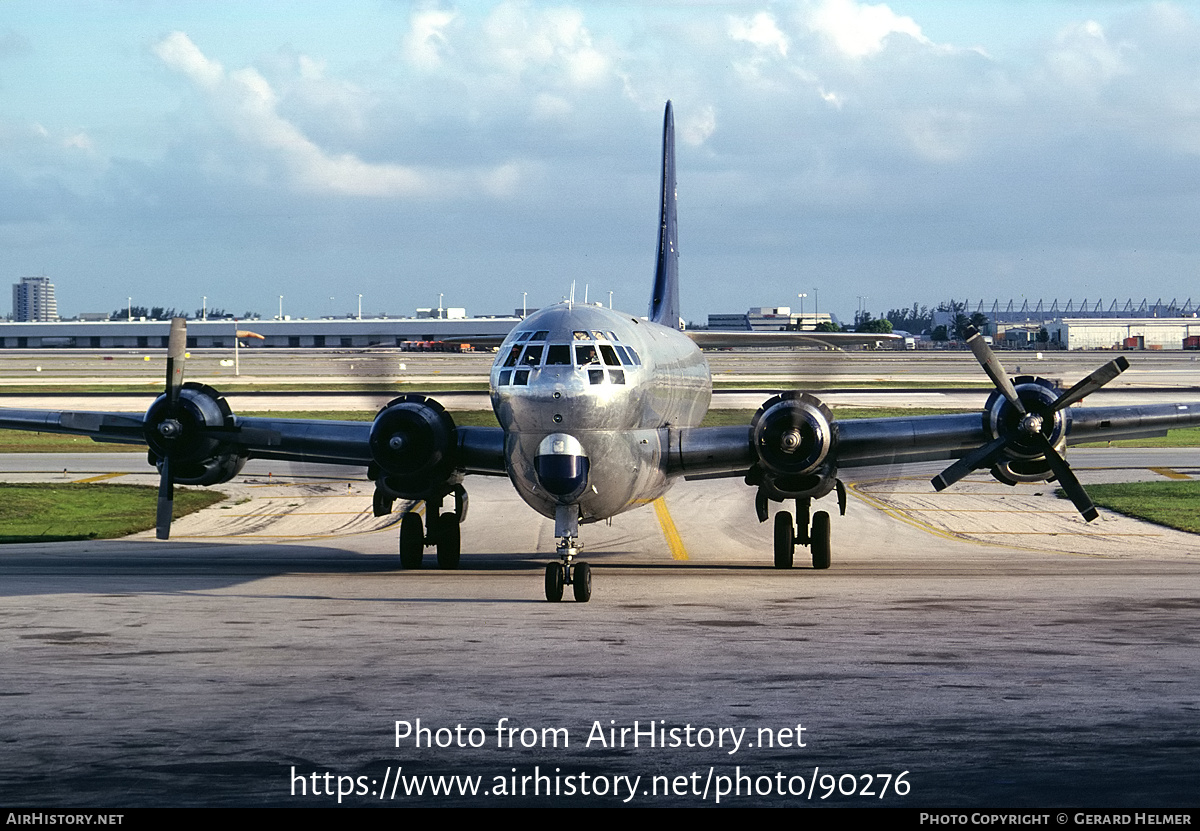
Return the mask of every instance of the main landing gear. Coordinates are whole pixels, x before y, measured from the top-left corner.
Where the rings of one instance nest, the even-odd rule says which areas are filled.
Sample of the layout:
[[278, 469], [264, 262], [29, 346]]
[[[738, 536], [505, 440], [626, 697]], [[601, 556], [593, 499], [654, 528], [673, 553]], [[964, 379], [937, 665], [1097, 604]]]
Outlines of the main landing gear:
[[[831, 526], [829, 512], [819, 511], [811, 515], [811, 497], [800, 497], [795, 499], [796, 507], [796, 521], [787, 510], [776, 513], [774, 523], [774, 567], [781, 569], [793, 568], [794, 550], [797, 545], [806, 545], [810, 547], [813, 569], [820, 570], [828, 569], [831, 564]], [[845, 509], [845, 490], [838, 482], [839, 511], [844, 515]], [[760, 521], [766, 521], [765, 499], [759, 498]]]
[[439, 505], [427, 500], [425, 528], [420, 515], [411, 510], [403, 515], [400, 526], [399, 549], [401, 566], [406, 569], [419, 569], [422, 565], [425, 546], [435, 546], [438, 568], [445, 570], [456, 570], [460, 563], [461, 542], [460, 524], [465, 519], [467, 502], [466, 492], [455, 492], [455, 510], [442, 512]]
[[558, 602], [562, 600], [565, 585], [570, 585], [576, 602], [588, 602], [591, 596], [592, 582], [590, 566], [583, 562], [574, 563], [573, 559], [582, 547], [578, 540], [578, 527], [579, 509], [577, 505], [557, 506], [555, 522], [558, 541], [556, 550], [560, 560], [547, 565], [545, 575], [545, 591], [546, 599], [551, 602]]

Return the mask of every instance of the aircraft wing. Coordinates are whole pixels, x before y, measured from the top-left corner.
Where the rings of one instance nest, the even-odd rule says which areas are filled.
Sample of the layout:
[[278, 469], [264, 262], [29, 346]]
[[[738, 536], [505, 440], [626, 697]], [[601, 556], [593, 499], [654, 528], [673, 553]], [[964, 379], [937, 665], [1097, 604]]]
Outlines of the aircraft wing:
[[684, 332], [700, 347], [705, 348], [819, 346], [837, 347], [886, 345], [893, 347], [903, 341], [902, 336], [893, 334], [854, 333], [848, 332], [782, 331], [775, 332], [757, 331], [713, 331], [692, 330]]
[[1076, 405], [1129, 367], [1124, 357], [1108, 362], [1065, 392], [1046, 380], [1027, 375], [1010, 379], [978, 332], [973, 332], [967, 342], [996, 387], [980, 412], [923, 416], [835, 420], [827, 406], [808, 393], [788, 392], [766, 400], [747, 427], [668, 428], [669, 473], [693, 479], [744, 475], [747, 484], [759, 486], [759, 518], [766, 517], [766, 500], [818, 498], [841, 486], [836, 474], [840, 468], [924, 461], [955, 460], [930, 482], [936, 490], [944, 490], [975, 470], [989, 470], [997, 480], [1009, 484], [1057, 480], [1085, 519], [1092, 520], [1099, 514], [1064, 458], [1067, 444], [1160, 436], [1170, 429], [1200, 425], [1200, 403], [1115, 407], [1084, 407]]
[[370, 477], [376, 482], [376, 510], [386, 512], [397, 498], [439, 501], [452, 493], [460, 499], [462, 477], [470, 473], [505, 475], [504, 434], [500, 428], [458, 427], [440, 404], [419, 394], [401, 395], [384, 407], [372, 422], [234, 416], [225, 398], [208, 385], [183, 382], [183, 368], [186, 356], [186, 323], [181, 317], [172, 321], [168, 348], [165, 390], [143, 414], [78, 411], [0, 410], [0, 428], [87, 436], [97, 441], [148, 445], [151, 462], [157, 464], [160, 480], [156, 526], [159, 539], [169, 538], [175, 484], [213, 485], [231, 480], [251, 458], [366, 466]]

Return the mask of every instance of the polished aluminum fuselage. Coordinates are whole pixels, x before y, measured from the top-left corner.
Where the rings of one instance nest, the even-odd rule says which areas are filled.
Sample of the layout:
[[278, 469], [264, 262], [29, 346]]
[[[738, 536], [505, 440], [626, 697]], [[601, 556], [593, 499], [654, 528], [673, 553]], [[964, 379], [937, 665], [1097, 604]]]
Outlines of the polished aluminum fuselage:
[[[626, 314], [595, 306], [563, 303], [538, 311], [515, 328], [501, 347], [491, 373], [491, 398], [496, 415], [505, 433], [506, 470], [520, 496], [537, 511], [550, 518], [564, 501], [540, 485], [535, 462], [540, 444], [549, 436], [562, 433], [577, 440], [589, 462], [588, 481], [583, 493], [568, 500], [579, 505], [581, 522], [595, 522], [657, 499], [670, 486], [666, 467], [668, 428], [697, 426], [709, 408], [712, 388], [708, 366], [699, 348], [683, 333]], [[570, 347], [570, 363], [549, 363], [551, 347]], [[521, 364], [532, 346], [545, 345], [535, 364]], [[579, 359], [590, 348], [595, 350], [595, 363]]]

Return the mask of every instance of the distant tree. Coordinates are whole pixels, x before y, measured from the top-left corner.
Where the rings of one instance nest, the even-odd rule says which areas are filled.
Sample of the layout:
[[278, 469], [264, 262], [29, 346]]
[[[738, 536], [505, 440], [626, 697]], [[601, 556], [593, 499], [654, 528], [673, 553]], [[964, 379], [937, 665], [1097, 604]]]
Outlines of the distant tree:
[[891, 309], [884, 317], [892, 323], [894, 329], [915, 332], [923, 332], [932, 326], [932, 313], [927, 306], [919, 306], [915, 301], [911, 309]]
[[931, 339], [934, 341], [944, 342], [949, 340], [947, 328], [945, 325], [939, 325], [932, 330]]
[[815, 326], [814, 331], [821, 332], [838, 332], [843, 330], [831, 321], [821, 321]]
[[1036, 336], [1036, 341], [1040, 343], [1049, 343], [1049, 334], [1047, 328], [1041, 327]]

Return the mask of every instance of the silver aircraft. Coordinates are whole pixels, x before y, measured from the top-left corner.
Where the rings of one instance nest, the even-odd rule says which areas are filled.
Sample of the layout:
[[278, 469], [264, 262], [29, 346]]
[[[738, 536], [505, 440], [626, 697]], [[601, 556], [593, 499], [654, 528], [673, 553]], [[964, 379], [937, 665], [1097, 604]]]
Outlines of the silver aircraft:
[[[545, 568], [545, 596], [559, 602], [567, 585], [580, 603], [591, 597], [591, 570], [579, 560], [580, 526], [612, 517], [662, 496], [677, 478], [738, 477], [753, 489], [757, 519], [767, 521], [770, 503], [794, 502], [795, 509], [774, 512], [774, 566], [791, 568], [796, 545], [809, 547], [813, 569], [826, 569], [831, 563], [830, 513], [812, 510], [813, 501], [835, 493], [838, 514], [846, 513], [846, 491], [838, 477], [839, 468], [933, 460], [954, 460], [932, 483], [940, 491], [977, 469], [987, 469], [1004, 484], [1057, 480], [1087, 521], [1098, 512], [1063, 457], [1067, 443], [1162, 435], [1169, 429], [1200, 423], [1200, 404], [1071, 408], [1129, 366], [1120, 356], [1064, 392], [1042, 377], [1008, 375], [977, 331], [967, 342], [995, 386], [981, 413], [837, 421], [818, 398], [795, 390], [766, 399], [747, 426], [700, 427], [712, 394], [711, 376], [697, 340], [707, 345], [766, 342], [775, 336], [683, 332], [679, 311], [673, 114], [668, 102], [664, 119], [658, 262], [648, 316], [643, 318], [587, 304], [561, 303], [527, 316], [503, 341], [491, 371], [489, 388], [499, 427], [460, 427], [436, 400], [417, 394], [401, 395], [382, 408], [372, 423], [237, 417], [216, 389], [182, 379], [187, 330], [182, 319], [173, 320], [168, 345], [166, 389], [143, 414], [0, 410], [0, 427], [87, 435], [98, 441], [146, 444], [160, 475], [157, 536], [169, 538], [174, 484], [213, 485], [231, 480], [251, 458], [364, 466], [375, 484], [374, 514], [389, 515], [398, 499], [403, 503], [398, 555], [403, 568], [420, 568], [426, 546], [435, 547], [439, 567], [456, 569], [468, 499], [463, 482], [469, 474], [508, 476], [525, 503], [554, 522], [558, 558]], [[864, 335], [788, 334], [828, 342], [863, 341]], [[413, 509], [425, 502], [425, 520]]]

